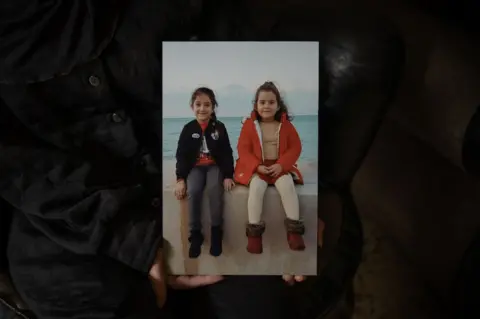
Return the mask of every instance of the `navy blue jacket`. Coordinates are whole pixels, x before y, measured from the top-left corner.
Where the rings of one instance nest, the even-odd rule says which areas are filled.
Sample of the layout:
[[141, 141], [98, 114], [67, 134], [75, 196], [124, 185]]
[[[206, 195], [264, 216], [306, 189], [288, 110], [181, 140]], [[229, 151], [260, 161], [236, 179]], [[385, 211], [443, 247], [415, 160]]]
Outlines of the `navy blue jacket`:
[[202, 135], [204, 135], [209, 150], [212, 157], [220, 169], [224, 177], [232, 179], [234, 172], [234, 165], [233, 152], [230, 143], [228, 134], [224, 124], [218, 120], [210, 121], [203, 134], [200, 125], [197, 120], [193, 120], [185, 125], [180, 135], [176, 155], [176, 171], [177, 179], [186, 179], [189, 173], [196, 163], [202, 141]]

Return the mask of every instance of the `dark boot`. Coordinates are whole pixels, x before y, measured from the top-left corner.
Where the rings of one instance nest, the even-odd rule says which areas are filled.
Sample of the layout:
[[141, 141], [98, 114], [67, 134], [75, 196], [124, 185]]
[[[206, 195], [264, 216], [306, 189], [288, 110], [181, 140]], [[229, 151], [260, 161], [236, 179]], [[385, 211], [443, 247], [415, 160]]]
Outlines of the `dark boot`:
[[253, 254], [260, 254], [263, 252], [262, 237], [263, 234], [265, 230], [265, 225], [263, 222], [260, 224], [248, 224], [246, 230], [246, 234], [248, 238], [247, 251]]
[[302, 236], [305, 232], [305, 228], [303, 222], [299, 220], [292, 220], [287, 218], [285, 221], [285, 225], [287, 232], [287, 238], [288, 244], [291, 250], [298, 251], [304, 251], [305, 247], [304, 241]]
[[211, 240], [210, 253], [211, 255], [216, 257], [221, 255], [222, 253], [222, 247], [223, 231], [221, 227], [219, 226], [215, 226], [211, 228]]
[[201, 231], [197, 231], [192, 231], [190, 232], [189, 243], [190, 241], [189, 256], [191, 258], [197, 258], [201, 253], [201, 248], [204, 239]]

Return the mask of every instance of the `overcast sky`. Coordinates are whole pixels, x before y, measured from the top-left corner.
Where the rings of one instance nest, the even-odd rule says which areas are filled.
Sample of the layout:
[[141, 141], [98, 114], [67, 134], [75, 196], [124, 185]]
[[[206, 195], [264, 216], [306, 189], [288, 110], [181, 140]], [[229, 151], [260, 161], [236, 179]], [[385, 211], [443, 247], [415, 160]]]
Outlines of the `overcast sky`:
[[[308, 91], [310, 95], [318, 95], [318, 65], [319, 55], [317, 42], [163, 42], [163, 91], [164, 95], [179, 93], [191, 93], [197, 86], [208, 86], [221, 95], [222, 88], [234, 85], [243, 86], [251, 96], [256, 88], [266, 81], [274, 81], [287, 96], [289, 92], [298, 96], [299, 91]], [[177, 108], [177, 106], [170, 105], [167, 113], [171, 116], [177, 116], [172, 108]], [[297, 109], [301, 114], [303, 105], [299, 101]], [[311, 96], [306, 103], [311, 108]], [[183, 115], [185, 110], [177, 115]], [[247, 97], [250, 101], [253, 96]]]

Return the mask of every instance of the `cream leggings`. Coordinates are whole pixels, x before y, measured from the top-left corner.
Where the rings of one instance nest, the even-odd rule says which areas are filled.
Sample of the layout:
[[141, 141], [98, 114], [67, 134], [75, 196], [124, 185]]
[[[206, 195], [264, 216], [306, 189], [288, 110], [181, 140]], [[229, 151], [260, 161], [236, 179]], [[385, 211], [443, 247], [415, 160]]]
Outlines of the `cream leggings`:
[[[290, 174], [286, 174], [277, 179], [278, 180], [274, 184], [280, 196], [287, 218], [294, 220], [299, 220], [299, 202], [292, 176]], [[264, 197], [265, 192], [268, 186], [268, 184], [257, 175], [254, 175], [250, 181], [248, 201], [248, 220], [250, 224], [258, 224], [262, 221], [262, 216]]]

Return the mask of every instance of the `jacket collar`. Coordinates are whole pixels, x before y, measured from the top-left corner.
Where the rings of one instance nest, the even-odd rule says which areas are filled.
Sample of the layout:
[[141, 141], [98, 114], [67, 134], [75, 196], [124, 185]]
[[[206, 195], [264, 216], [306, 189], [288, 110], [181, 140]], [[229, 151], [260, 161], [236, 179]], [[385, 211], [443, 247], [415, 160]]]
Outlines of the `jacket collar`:
[[[206, 125], [206, 129], [210, 128], [211, 127], [215, 127], [215, 121], [211, 119], [208, 122], [207, 127]], [[194, 121], [196, 126], [199, 128], [201, 128], [201, 126], [199, 122], [195, 119]]]

